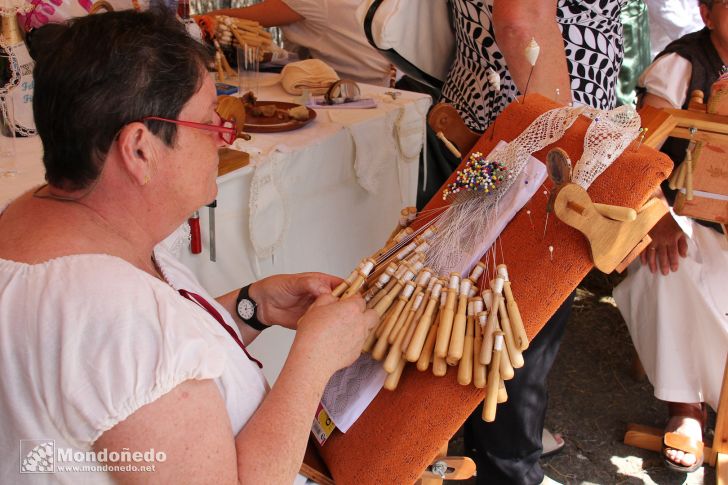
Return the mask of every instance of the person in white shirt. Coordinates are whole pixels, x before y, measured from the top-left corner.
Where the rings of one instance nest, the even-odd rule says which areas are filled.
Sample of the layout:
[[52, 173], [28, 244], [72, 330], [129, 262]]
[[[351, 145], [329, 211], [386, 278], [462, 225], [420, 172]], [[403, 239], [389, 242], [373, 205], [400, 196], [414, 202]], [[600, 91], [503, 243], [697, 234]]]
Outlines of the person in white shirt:
[[[614, 289], [614, 298], [627, 324], [641, 362], [658, 398], [668, 404], [669, 419], [663, 440], [663, 455], [667, 466], [681, 472], [692, 472], [703, 464], [702, 434], [705, 423], [705, 404], [717, 409], [724, 366], [728, 349], [728, 301], [725, 297], [728, 280], [728, 241], [717, 224], [708, 227], [700, 221], [676, 214], [671, 210], [650, 230], [651, 242], [641, 256], [641, 261], [630, 266], [627, 278]], [[704, 29], [688, 34], [669, 44], [640, 77], [638, 84], [644, 91], [642, 103], [659, 108], [687, 108], [691, 91], [698, 89], [703, 91], [707, 103], [713, 85], [728, 60], [728, 6], [721, 1], [701, 0], [699, 10], [705, 23]], [[689, 141], [669, 138], [661, 148], [677, 165], [684, 160]], [[672, 206], [676, 192], [663, 182], [662, 192]]]
[[286, 41], [307, 49], [312, 57], [322, 60], [331, 66], [342, 79], [349, 79], [359, 82], [389, 87], [392, 73], [391, 65], [387, 59], [368, 43], [361, 23], [357, 22], [356, 11], [363, 0], [263, 0], [262, 2], [243, 8], [217, 10], [206, 15], [226, 15], [258, 21], [263, 27], [281, 26]]
[[653, 59], [671, 42], [689, 33], [697, 31], [703, 28], [703, 24], [696, 0], [643, 0], [647, 7], [650, 36], [650, 42], [651, 58]]
[[[123, 11], [87, 16], [65, 24], [46, 25], [35, 32], [32, 48], [35, 59], [34, 115], [43, 145], [47, 184], [20, 196], [0, 212], [0, 452], [0, 483], [40, 482], [83, 483], [292, 483], [302, 463], [312, 423], [323, 390], [332, 373], [356, 360], [367, 334], [379, 319], [358, 295], [338, 302], [330, 293], [340, 279], [318, 273], [269, 277], [218, 298], [210, 296], [191, 273], [159, 244], [193, 212], [215, 198], [219, 147], [234, 139], [235, 127], [217, 115], [215, 87], [205, 67], [211, 62], [206, 48], [187, 35], [182, 24], [168, 13]], [[274, 386], [270, 390], [256, 360], [245, 348], [263, 329], [274, 323], [298, 330], [289, 356]], [[64, 470], [73, 465], [91, 466], [84, 474]]]

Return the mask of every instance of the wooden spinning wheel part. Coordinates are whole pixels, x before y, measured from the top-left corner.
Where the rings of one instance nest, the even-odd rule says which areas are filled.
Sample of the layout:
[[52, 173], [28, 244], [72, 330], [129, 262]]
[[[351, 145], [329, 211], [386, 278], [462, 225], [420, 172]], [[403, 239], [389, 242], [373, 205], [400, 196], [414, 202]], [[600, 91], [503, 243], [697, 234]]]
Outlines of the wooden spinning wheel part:
[[664, 204], [648, 202], [632, 221], [618, 221], [602, 216], [585, 190], [576, 184], [566, 184], [559, 191], [554, 204], [554, 212], [559, 219], [568, 225], [575, 228], [584, 234], [589, 242], [592, 258], [596, 267], [604, 273], [610, 273], [616, 269], [627, 265], [620, 265], [626, 258], [634, 253], [634, 248], [640, 245], [650, 230], [668, 210]]

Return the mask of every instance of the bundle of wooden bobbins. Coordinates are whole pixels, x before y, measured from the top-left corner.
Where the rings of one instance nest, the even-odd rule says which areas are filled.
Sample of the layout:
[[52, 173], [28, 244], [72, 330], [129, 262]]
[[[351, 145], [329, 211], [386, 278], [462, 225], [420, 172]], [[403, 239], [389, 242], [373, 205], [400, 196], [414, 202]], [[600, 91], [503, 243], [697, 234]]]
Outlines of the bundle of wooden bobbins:
[[212, 40], [215, 48], [215, 65], [219, 82], [225, 81], [226, 76], [237, 77], [237, 72], [231, 67], [222, 51], [222, 46], [231, 46], [235, 47], [244, 46], [255, 50], [258, 61], [264, 61], [274, 51], [272, 35], [256, 21], [220, 15], [214, 16], [203, 15], [198, 20], [200, 26]]
[[[433, 224], [416, 232], [409, 227], [400, 228], [384, 247], [371, 256], [362, 260], [358, 266], [333, 292], [334, 296], [344, 298], [362, 292], [368, 308], [374, 309], [380, 317], [380, 323], [370, 334], [363, 347], [376, 360], [381, 361], [388, 375], [383, 386], [390, 391], [396, 389], [406, 363], [415, 363], [419, 371], [427, 371], [432, 363], [432, 374], [444, 377], [449, 366], [458, 366], [457, 380], [460, 385], [471, 385], [486, 390], [482, 418], [489, 422], [495, 419], [496, 405], [507, 400], [504, 381], [513, 378], [515, 370], [524, 365], [523, 353], [529, 343], [517, 304], [513, 295], [506, 265], [501, 263], [492, 271], [494, 278], [486, 280], [488, 269], [483, 262], [476, 263], [466, 279], [456, 272], [439, 276], [425, 264], [430, 246], [428, 242], [438, 230]], [[414, 212], [406, 208], [399, 223], [403, 226], [415, 218]]]

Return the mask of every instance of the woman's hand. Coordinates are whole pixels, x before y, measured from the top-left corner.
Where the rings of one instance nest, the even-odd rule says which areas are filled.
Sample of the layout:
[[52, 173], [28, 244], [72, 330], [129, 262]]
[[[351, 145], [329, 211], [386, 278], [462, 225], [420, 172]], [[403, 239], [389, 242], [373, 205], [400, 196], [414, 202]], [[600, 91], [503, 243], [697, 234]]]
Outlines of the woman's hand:
[[265, 324], [269, 325], [276, 324], [287, 328], [296, 329], [298, 321], [314, 301], [322, 295], [331, 293], [333, 289], [343, 280], [339, 278], [321, 273], [303, 273], [292, 275], [278, 275], [265, 278], [251, 285], [249, 293], [258, 305], [258, 319]]
[[366, 309], [366, 305], [362, 297], [358, 295], [339, 300], [328, 293], [319, 297], [300, 320], [294, 344], [296, 348], [306, 354], [310, 365], [324, 366], [321, 370], [326, 375], [330, 375], [338, 370], [351, 364], [360, 356], [362, 347], [368, 335], [379, 321], [378, 315], [374, 310]]
[[669, 211], [658, 222], [649, 233], [652, 241], [646, 249], [641, 253], [640, 258], [643, 265], [645, 264], [649, 265], [650, 271], [655, 274], [659, 268], [663, 275], [668, 275], [670, 271], [674, 272], [678, 270], [679, 262], [679, 257], [687, 257], [687, 240], [685, 235]]

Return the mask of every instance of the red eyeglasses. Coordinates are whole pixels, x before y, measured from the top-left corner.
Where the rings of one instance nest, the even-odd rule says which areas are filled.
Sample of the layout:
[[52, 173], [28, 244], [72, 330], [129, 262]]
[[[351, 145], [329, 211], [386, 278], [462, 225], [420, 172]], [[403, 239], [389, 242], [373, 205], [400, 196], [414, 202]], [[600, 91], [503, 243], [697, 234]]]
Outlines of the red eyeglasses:
[[188, 121], [176, 120], [153, 116], [144, 117], [141, 121], [159, 121], [172, 123], [183, 126], [209, 131], [216, 132], [223, 142], [229, 145], [233, 143], [237, 134], [235, 123], [232, 119], [225, 119], [217, 113], [216, 114], [219, 119], [219, 124], [207, 124]]

